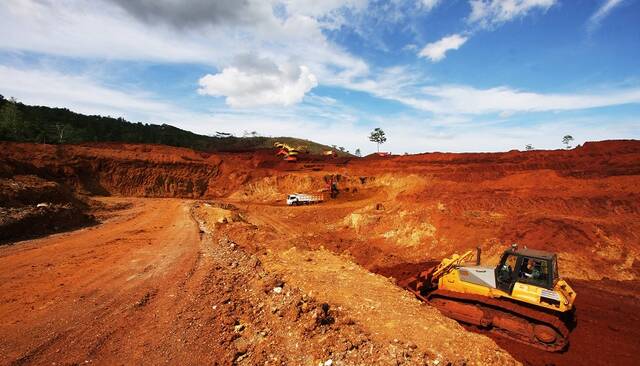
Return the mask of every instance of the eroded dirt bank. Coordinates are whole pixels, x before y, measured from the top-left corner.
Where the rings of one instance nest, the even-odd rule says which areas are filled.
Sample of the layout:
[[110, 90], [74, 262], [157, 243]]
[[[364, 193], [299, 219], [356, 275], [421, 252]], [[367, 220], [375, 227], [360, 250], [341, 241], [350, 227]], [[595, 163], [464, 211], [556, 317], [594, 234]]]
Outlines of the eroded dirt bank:
[[8, 175], [4, 178], [0, 173], [0, 245], [20, 239], [25, 239], [93, 224], [97, 222], [90, 212], [89, 204], [85, 201], [78, 199], [70, 189], [61, 184], [32, 175]]

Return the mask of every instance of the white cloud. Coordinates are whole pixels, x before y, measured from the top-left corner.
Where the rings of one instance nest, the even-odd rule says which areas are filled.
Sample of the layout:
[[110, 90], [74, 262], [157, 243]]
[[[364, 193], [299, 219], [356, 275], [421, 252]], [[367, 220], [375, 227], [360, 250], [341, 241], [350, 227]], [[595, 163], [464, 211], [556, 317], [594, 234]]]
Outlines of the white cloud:
[[270, 60], [262, 58], [255, 58], [251, 55], [244, 55], [236, 66], [225, 67], [222, 72], [213, 75], [209, 74], [199, 80], [200, 87], [198, 91], [201, 94], [219, 97], [224, 95], [227, 105], [234, 107], [253, 107], [267, 105], [275, 105], [288, 106], [301, 102], [304, 96], [308, 92], [318, 84], [316, 76], [310, 72], [308, 66], [289, 64], [277, 65]]
[[28, 104], [70, 108], [80, 113], [125, 116], [134, 120], [156, 117], [172, 110], [169, 106], [158, 101], [142, 92], [124, 92], [105, 87], [86, 76], [64, 74], [56, 71], [31, 69], [22, 69], [0, 65], [0, 93], [8, 97], [15, 97], [20, 101]]
[[471, 12], [468, 18], [468, 23], [476, 24], [482, 27], [489, 28], [509, 21], [515, 18], [524, 16], [534, 9], [545, 11], [557, 3], [557, 0], [470, 0]]
[[[232, 18], [207, 17], [186, 11], [176, 15], [170, 11], [176, 7], [166, 0], [156, 12], [144, 17], [138, 8], [125, 1], [123, 7], [110, 2], [90, 2], [75, 0], [61, 2], [45, 0], [7, 0], [0, 3], [0, 33], [11, 37], [0, 37], [0, 49], [33, 52], [51, 55], [89, 59], [124, 60], [139, 60], [178, 63], [196, 63], [214, 66], [220, 69], [229, 64], [236, 55], [253, 52], [282, 64], [292, 60], [301, 65], [305, 65], [319, 80], [328, 84], [335, 84], [346, 78], [366, 76], [370, 69], [366, 62], [329, 41], [322, 32], [323, 23], [308, 15], [292, 12], [282, 15], [273, 12], [272, 5], [280, 2], [253, 0], [240, 2], [226, 1]], [[317, 15], [341, 5], [337, 3], [330, 7], [325, 5], [312, 12]], [[207, 1], [195, 2], [206, 8], [220, 6]], [[246, 6], [246, 14], [241, 10], [232, 7]], [[353, 1], [354, 6], [361, 6], [362, 1]], [[235, 24], [230, 20], [238, 18]]]
[[435, 42], [427, 44], [419, 53], [419, 56], [429, 58], [432, 62], [436, 62], [440, 61], [445, 58], [446, 52], [452, 50], [456, 50], [462, 46], [467, 40], [467, 37], [462, 36], [458, 34], [454, 34], [445, 37]]
[[420, 6], [426, 10], [429, 11], [436, 7], [442, 1], [440, 0], [421, 0], [420, 2]]
[[597, 10], [589, 19], [587, 24], [589, 32], [595, 31], [600, 25], [604, 18], [606, 18], [614, 8], [621, 4], [624, 0], [605, 0], [601, 6]]
[[478, 115], [501, 114], [508, 117], [520, 113], [579, 110], [629, 104], [640, 104], [640, 88], [607, 88], [591, 93], [539, 93], [514, 89], [507, 86], [480, 89], [465, 85], [429, 85], [429, 80], [417, 70], [404, 67], [394, 67], [378, 71], [376, 78], [347, 84], [346, 88], [366, 92], [376, 97], [398, 102], [418, 110], [440, 115]]
[[[563, 135], [570, 134], [576, 139], [574, 144], [582, 144], [586, 141], [594, 141], [610, 139], [627, 139], [640, 137], [640, 119], [634, 118], [612, 120], [606, 117], [570, 118], [554, 115], [546, 115], [539, 118], [533, 123], [515, 125], [502, 122], [487, 123], [477, 120], [452, 124], [439, 122], [440, 117], [422, 119], [411, 117], [389, 119], [381, 118], [374, 120], [375, 127], [380, 127], [387, 133], [388, 141], [380, 148], [384, 151], [390, 151], [396, 154], [434, 151], [451, 152], [483, 152], [506, 151], [514, 149], [524, 150], [526, 144], [530, 144], [539, 149], [558, 149], [563, 147], [561, 141]], [[357, 141], [366, 153], [375, 151], [375, 145]], [[365, 129], [361, 132], [353, 131], [357, 133], [367, 133], [371, 128]]]
[[283, 2], [286, 6], [289, 12], [295, 14], [302, 14], [310, 16], [319, 17], [325, 16], [340, 9], [348, 9], [354, 11], [362, 11], [366, 9], [369, 2], [368, 0], [324, 0], [320, 1], [316, 0], [283, 0]]
[[[519, 17], [525, 17], [531, 10], [538, 9], [545, 11], [555, 4], [557, 0], [469, 0], [471, 11], [467, 19], [467, 22], [480, 28], [489, 29]], [[459, 49], [468, 39], [468, 36], [462, 36], [459, 34], [454, 34], [443, 38], [436, 42], [427, 44], [420, 52], [419, 56], [428, 58], [433, 62], [438, 62], [445, 58], [447, 51]], [[438, 1], [423, 0], [423, 6], [436, 6]], [[474, 32], [468, 31], [467, 34], [471, 34]]]
[[398, 100], [419, 109], [435, 113], [452, 114], [469, 114], [476, 115], [498, 113], [509, 115], [516, 113], [577, 110], [627, 104], [640, 104], [640, 89], [612, 90], [600, 93], [588, 94], [584, 93], [564, 94], [543, 94], [516, 90], [506, 87], [500, 87], [485, 89], [478, 89], [467, 86], [445, 85], [443, 86], [432, 86], [422, 88], [422, 94], [417, 97], [399, 97]]
[[179, 34], [171, 29], [159, 27], [150, 31], [149, 26], [134, 19], [121, 9], [112, 5], [74, 1], [55, 3], [46, 1], [16, 0], [9, 0], [0, 4], [0, 33], [13, 35], [9, 37], [0, 37], [0, 48], [24, 51], [29, 51], [54, 55], [87, 58], [96, 58], [130, 60], [148, 60], [170, 62], [200, 62], [207, 63], [220, 58], [221, 52], [217, 52], [213, 47], [203, 47], [196, 36]]

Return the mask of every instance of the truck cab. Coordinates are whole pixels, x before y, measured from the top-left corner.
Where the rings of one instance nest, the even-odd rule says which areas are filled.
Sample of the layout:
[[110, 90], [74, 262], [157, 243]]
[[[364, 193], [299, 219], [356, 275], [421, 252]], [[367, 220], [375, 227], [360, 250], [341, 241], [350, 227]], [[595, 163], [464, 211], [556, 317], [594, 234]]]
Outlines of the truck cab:
[[300, 201], [297, 193], [295, 194], [291, 194], [287, 196], [287, 200], [286, 201], [287, 205], [297, 205], [301, 202]]

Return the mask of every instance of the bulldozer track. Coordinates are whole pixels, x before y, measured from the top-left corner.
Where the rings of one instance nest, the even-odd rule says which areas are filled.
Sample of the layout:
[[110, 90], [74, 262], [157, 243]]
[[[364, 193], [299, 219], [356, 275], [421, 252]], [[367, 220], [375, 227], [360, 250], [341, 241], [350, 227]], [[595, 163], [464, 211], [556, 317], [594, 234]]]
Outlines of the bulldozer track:
[[[436, 290], [426, 295], [426, 297], [416, 294], [420, 299], [430, 302], [438, 308], [440, 307], [432, 300], [439, 299], [460, 303], [465, 303], [477, 306], [482, 310], [486, 312], [498, 312], [508, 315], [506, 317], [524, 319], [528, 322], [537, 325], [544, 325], [553, 328], [560, 336], [554, 343], [545, 343], [536, 339], [533, 333], [527, 336], [494, 326], [489, 328], [489, 330], [502, 336], [546, 351], [553, 352], [563, 351], [568, 345], [568, 340], [570, 329], [561, 318], [556, 315], [537, 310], [502, 299], [490, 298], [484, 296], [461, 293], [445, 290]], [[464, 319], [455, 319], [465, 322]], [[488, 328], [480, 326], [481, 329]]]

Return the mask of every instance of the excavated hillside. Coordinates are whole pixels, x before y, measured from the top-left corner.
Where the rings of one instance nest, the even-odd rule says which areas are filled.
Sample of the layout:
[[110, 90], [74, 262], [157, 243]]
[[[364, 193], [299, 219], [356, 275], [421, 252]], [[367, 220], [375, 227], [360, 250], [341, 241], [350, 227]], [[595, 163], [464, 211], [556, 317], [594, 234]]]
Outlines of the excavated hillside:
[[[420, 359], [468, 362], [481, 359], [490, 364], [490, 354], [500, 352], [495, 345], [482, 343], [485, 350], [469, 347], [477, 340], [464, 341], [464, 354], [451, 354], [451, 343], [470, 334], [414, 302], [402, 299], [408, 295], [393, 285], [444, 256], [479, 246], [483, 251], [483, 263], [493, 264], [507, 245], [516, 242], [524, 246], [559, 253], [561, 273], [578, 289], [578, 324], [567, 353], [540, 356], [538, 351], [494, 339], [524, 364], [632, 364], [638, 347], [640, 260], [640, 141], [606, 141], [593, 143], [571, 150], [462, 154], [435, 153], [403, 156], [334, 159], [308, 156], [294, 163], [281, 161], [270, 149], [251, 153], [210, 154], [166, 146], [121, 144], [48, 145], [0, 143], [0, 176], [7, 184], [37, 178], [75, 193], [68, 199], [89, 202], [83, 212], [92, 213], [91, 197], [117, 196], [136, 205], [134, 197], [196, 199], [210, 202], [195, 211], [205, 232], [215, 240], [230, 240], [243, 251], [259, 259], [264, 271], [293, 286], [292, 293], [310, 293], [315, 302], [327, 301], [349, 319], [345, 326], [379, 347], [387, 342], [397, 345], [395, 353], [409, 345], [415, 355], [404, 359], [410, 363]], [[283, 203], [286, 195], [295, 192], [321, 194], [333, 180], [341, 193], [319, 205], [289, 208]], [[345, 353], [335, 353], [337, 362], [387, 362], [381, 354], [351, 358]], [[599, 350], [611, 346], [619, 352], [604, 358]], [[299, 347], [313, 347], [323, 343], [316, 334], [314, 340]], [[264, 361], [253, 352], [242, 358], [253, 362]], [[314, 360], [328, 356], [315, 351]], [[435, 330], [439, 337], [421, 335]], [[111, 199], [93, 201], [112, 205]], [[302, 360], [291, 354], [290, 363]]]

